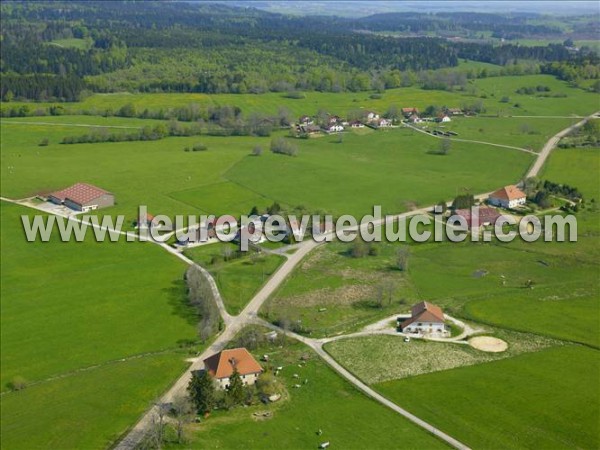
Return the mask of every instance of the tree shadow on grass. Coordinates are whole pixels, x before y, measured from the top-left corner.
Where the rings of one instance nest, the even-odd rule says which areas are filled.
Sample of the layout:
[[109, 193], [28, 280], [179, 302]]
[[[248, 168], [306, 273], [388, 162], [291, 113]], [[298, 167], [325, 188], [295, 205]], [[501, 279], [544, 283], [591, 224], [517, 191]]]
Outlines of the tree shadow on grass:
[[195, 307], [191, 306], [188, 302], [186, 291], [186, 285], [184, 280], [174, 280], [169, 288], [165, 288], [164, 290], [168, 295], [168, 300], [169, 304], [173, 309], [173, 314], [182, 318], [189, 324], [195, 326], [199, 323], [200, 318]]

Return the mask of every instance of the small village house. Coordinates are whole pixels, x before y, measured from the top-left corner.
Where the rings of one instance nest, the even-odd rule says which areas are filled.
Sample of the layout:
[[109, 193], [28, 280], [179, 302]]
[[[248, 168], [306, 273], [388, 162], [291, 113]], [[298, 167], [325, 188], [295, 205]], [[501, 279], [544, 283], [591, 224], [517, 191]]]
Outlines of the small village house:
[[451, 119], [449, 115], [447, 114], [440, 114], [437, 118], [436, 122], [445, 123], [451, 122]]
[[85, 212], [115, 205], [115, 198], [113, 194], [98, 187], [84, 183], [77, 183], [72, 186], [52, 193], [48, 195], [47, 200], [58, 205], [63, 205], [73, 210], [78, 211]]
[[443, 311], [438, 306], [425, 302], [421, 302], [411, 307], [411, 317], [403, 321], [400, 325], [401, 331], [405, 333], [434, 336], [449, 336], [450, 332], [448, 327], [445, 324], [445, 317]]
[[331, 125], [341, 123], [342, 119], [339, 116], [335, 115], [330, 115], [328, 118], [328, 124]]
[[408, 118], [408, 122], [413, 123], [420, 123], [424, 121], [419, 117], [419, 115], [415, 113], [414, 113]]
[[371, 111], [365, 111], [365, 117], [368, 122], [372, 122], [378, 120], [380, 117], [380, 115], [375, 112]]
[[351, 122], [350, 123], [351, 128], [363, 128], [366, 126], [360, 121], [356, 120]]
[[401, 109], [403, 115], [407, 118], [414, 114], [418, 115], [419, 114], [419, 110], [417, 108], [411, 107], [407, 107]]
[[227, 389], [229, 386], [230, 378], [236, 368], [244, 385], [253, 385], [263, 371], [262, 367], [248, 351], [245, 347], [232, 349], [224, 350], [209, 357], [204, 360], [205, 370], [215, 379], [217, 386], [221, 389]]
[[526, 194], [521, 191], [520, 189], [513, 185], [508, 185], [492, 193], [488, 198], [488, 202], [490, 205], [499, 206], [505, 208], [514, 208], [518, 206], [526, 204]]
[[375, 121], [374, 122], [374, 123], [377, 127], [382, 128], [391, 127], [392, 125], [392, 121], [389, 119], [382, 118]]
[[339, 132], [344, 131], [344, 126], [341, 125], [341, 124], [333, 123], [335, 124], [331, 124], [324, 128], [328, 133], [335, 133]]
[[458, 108], [448, 108], [446, 112], [448, 115], [453, 116], [464, 115], [464, 111], [462, 109]]
[[298, 121], [298, 124], [302, 126], [307, 126], [312, 125], [314, 124], [314, 120], [310, 116], [306, 115], [304, 115], [300, 117]]

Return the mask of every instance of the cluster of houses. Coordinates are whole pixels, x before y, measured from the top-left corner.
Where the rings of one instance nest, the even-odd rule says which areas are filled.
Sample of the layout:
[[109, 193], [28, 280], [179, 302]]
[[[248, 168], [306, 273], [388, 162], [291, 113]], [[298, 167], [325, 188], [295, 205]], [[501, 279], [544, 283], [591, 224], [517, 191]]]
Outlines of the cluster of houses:
[[[376, 129], [392, 127], [394, 123], [392, 119], [380, 116], [376, 111], [364, 110], [360, 119], [355, 119], [350, 121], [342, 118], [336, 115], [329, 115], [325, 121], [318, 124], [314, 117], [307, 115], [300, 116], [295, 127], [296, 133], [303, 136], [321, 133], [338, 133], [343, 131], [347, 128], [361, 128], [368, 127]], [[435, 117], [425, 117], [420, 115], [418, 108], [412, 107], [401, 108], [401, 111], [405, 122], [411, 123], [432, 122], [444, 123], [452, 121], [451, 116], [464, 115], [464, 111], [459, 108], [450, 108], [446, 109]]]
[[459, 108], [448, 108], [444, 110], [439, 113], [434, 117], [428, 117], [421, 115], [417, 108], [402, 108], [402, 113], [404, 117], [406, 122], [415, 124], [416, 123], [430, 122], [443, 123], [447, 123], [452, 121], [452, 117], [457, 116], [464, 116], [465, 114], [463, 110]]

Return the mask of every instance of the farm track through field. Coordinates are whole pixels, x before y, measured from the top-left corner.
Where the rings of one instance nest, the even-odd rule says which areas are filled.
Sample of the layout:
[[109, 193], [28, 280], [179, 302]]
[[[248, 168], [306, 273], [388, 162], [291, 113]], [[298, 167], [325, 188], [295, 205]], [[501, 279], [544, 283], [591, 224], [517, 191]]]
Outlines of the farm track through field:
[[[298, 245], [296, 252], [290, 256], [268, 280], [238, 316], [231, 316], [227, 312], [215, 282], [211, 275], [204, 269], [182, 254], [168, 245], [149, 240], [190, 265], [195, 265], [203, 271], [209, 281], [225, 325], [225, 329], [202, 354], [192, 364], [162, 397], [160, 401], [164, 403], [172, 402], [174, 398], [185, 394], [191, 375], [191, 371], [203, 368], [203, 359], [223, 349], [232, 338], [245, 326], [252, 323], [259, 323], [282, 332], [286, 331], [258, 318], [258, 310], [271, 295], [310, 251], [322, 244], [313, 240], [305, 241]], [[428, 423], [410, 413], [373, 390], [349, 372], [324, 351], [320, 342], [297, 335], [288, 333], [292, 337], [310, 346], [335, 370], [362, 392], [436, 436], [454, 448], [468, 449], [467, 446]], [[526, 149], [484, 142], [460, 140], [466, 142], [473, 142], [523, 151], [537, 155], [536, 161], [527, 173], [527, 176], [536, 176], [552, 150], [561, 138], [599, 113], [595, 113], [580, 122], [565, 129], [553, 136], [545, 145], [539, 154]], [[125, 435], [115, 448], [119, 450], [134, 450], [142, 441], [146, 432], [155, 419], [158, 406], [155, 405], [141, 417], [137, 424]], [[394, 216], [395, 220], [419, 214], [427, 214], [434, 206], [430, 206]], [[486, 193], [475, 197], [483, 200], [490, 194]], [[386, 219], [382, 219], [374, 225], [383, 225]], [[347, 231], [356, 231], [358, 227], [347, 228]], [[17, 200], [1, 199], [8, 201], [19, 204]], [[408, 126], [425, 134], [430, 134], [421, 130]], [[69, 220], [82, 220], [69, 216]]]
[[498, 144], [484, 141], [474, 140], [465, 139], [452, 137], [435, 135], [405, 122], [404, 126], [418, 132], [434, 138], [441, 139], [447, 139], [451, 141], [467, 143], [473, 143], [515, 150], [531, 154], [538, 155], [538, 153], [534, 151], [524, 148], [506, 145], [502, 144]]

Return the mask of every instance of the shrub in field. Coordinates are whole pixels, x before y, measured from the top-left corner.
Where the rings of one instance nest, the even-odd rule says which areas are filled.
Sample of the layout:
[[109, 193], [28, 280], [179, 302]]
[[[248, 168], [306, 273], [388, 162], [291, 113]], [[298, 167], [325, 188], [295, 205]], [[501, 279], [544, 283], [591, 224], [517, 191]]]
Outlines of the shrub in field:
[[297, 146], [293, 143], [289, 141], [282, 137], [272, 139], [270, 148], [273, 153], [284, 154], [290, 156], [296, 156], [298, 152]]

